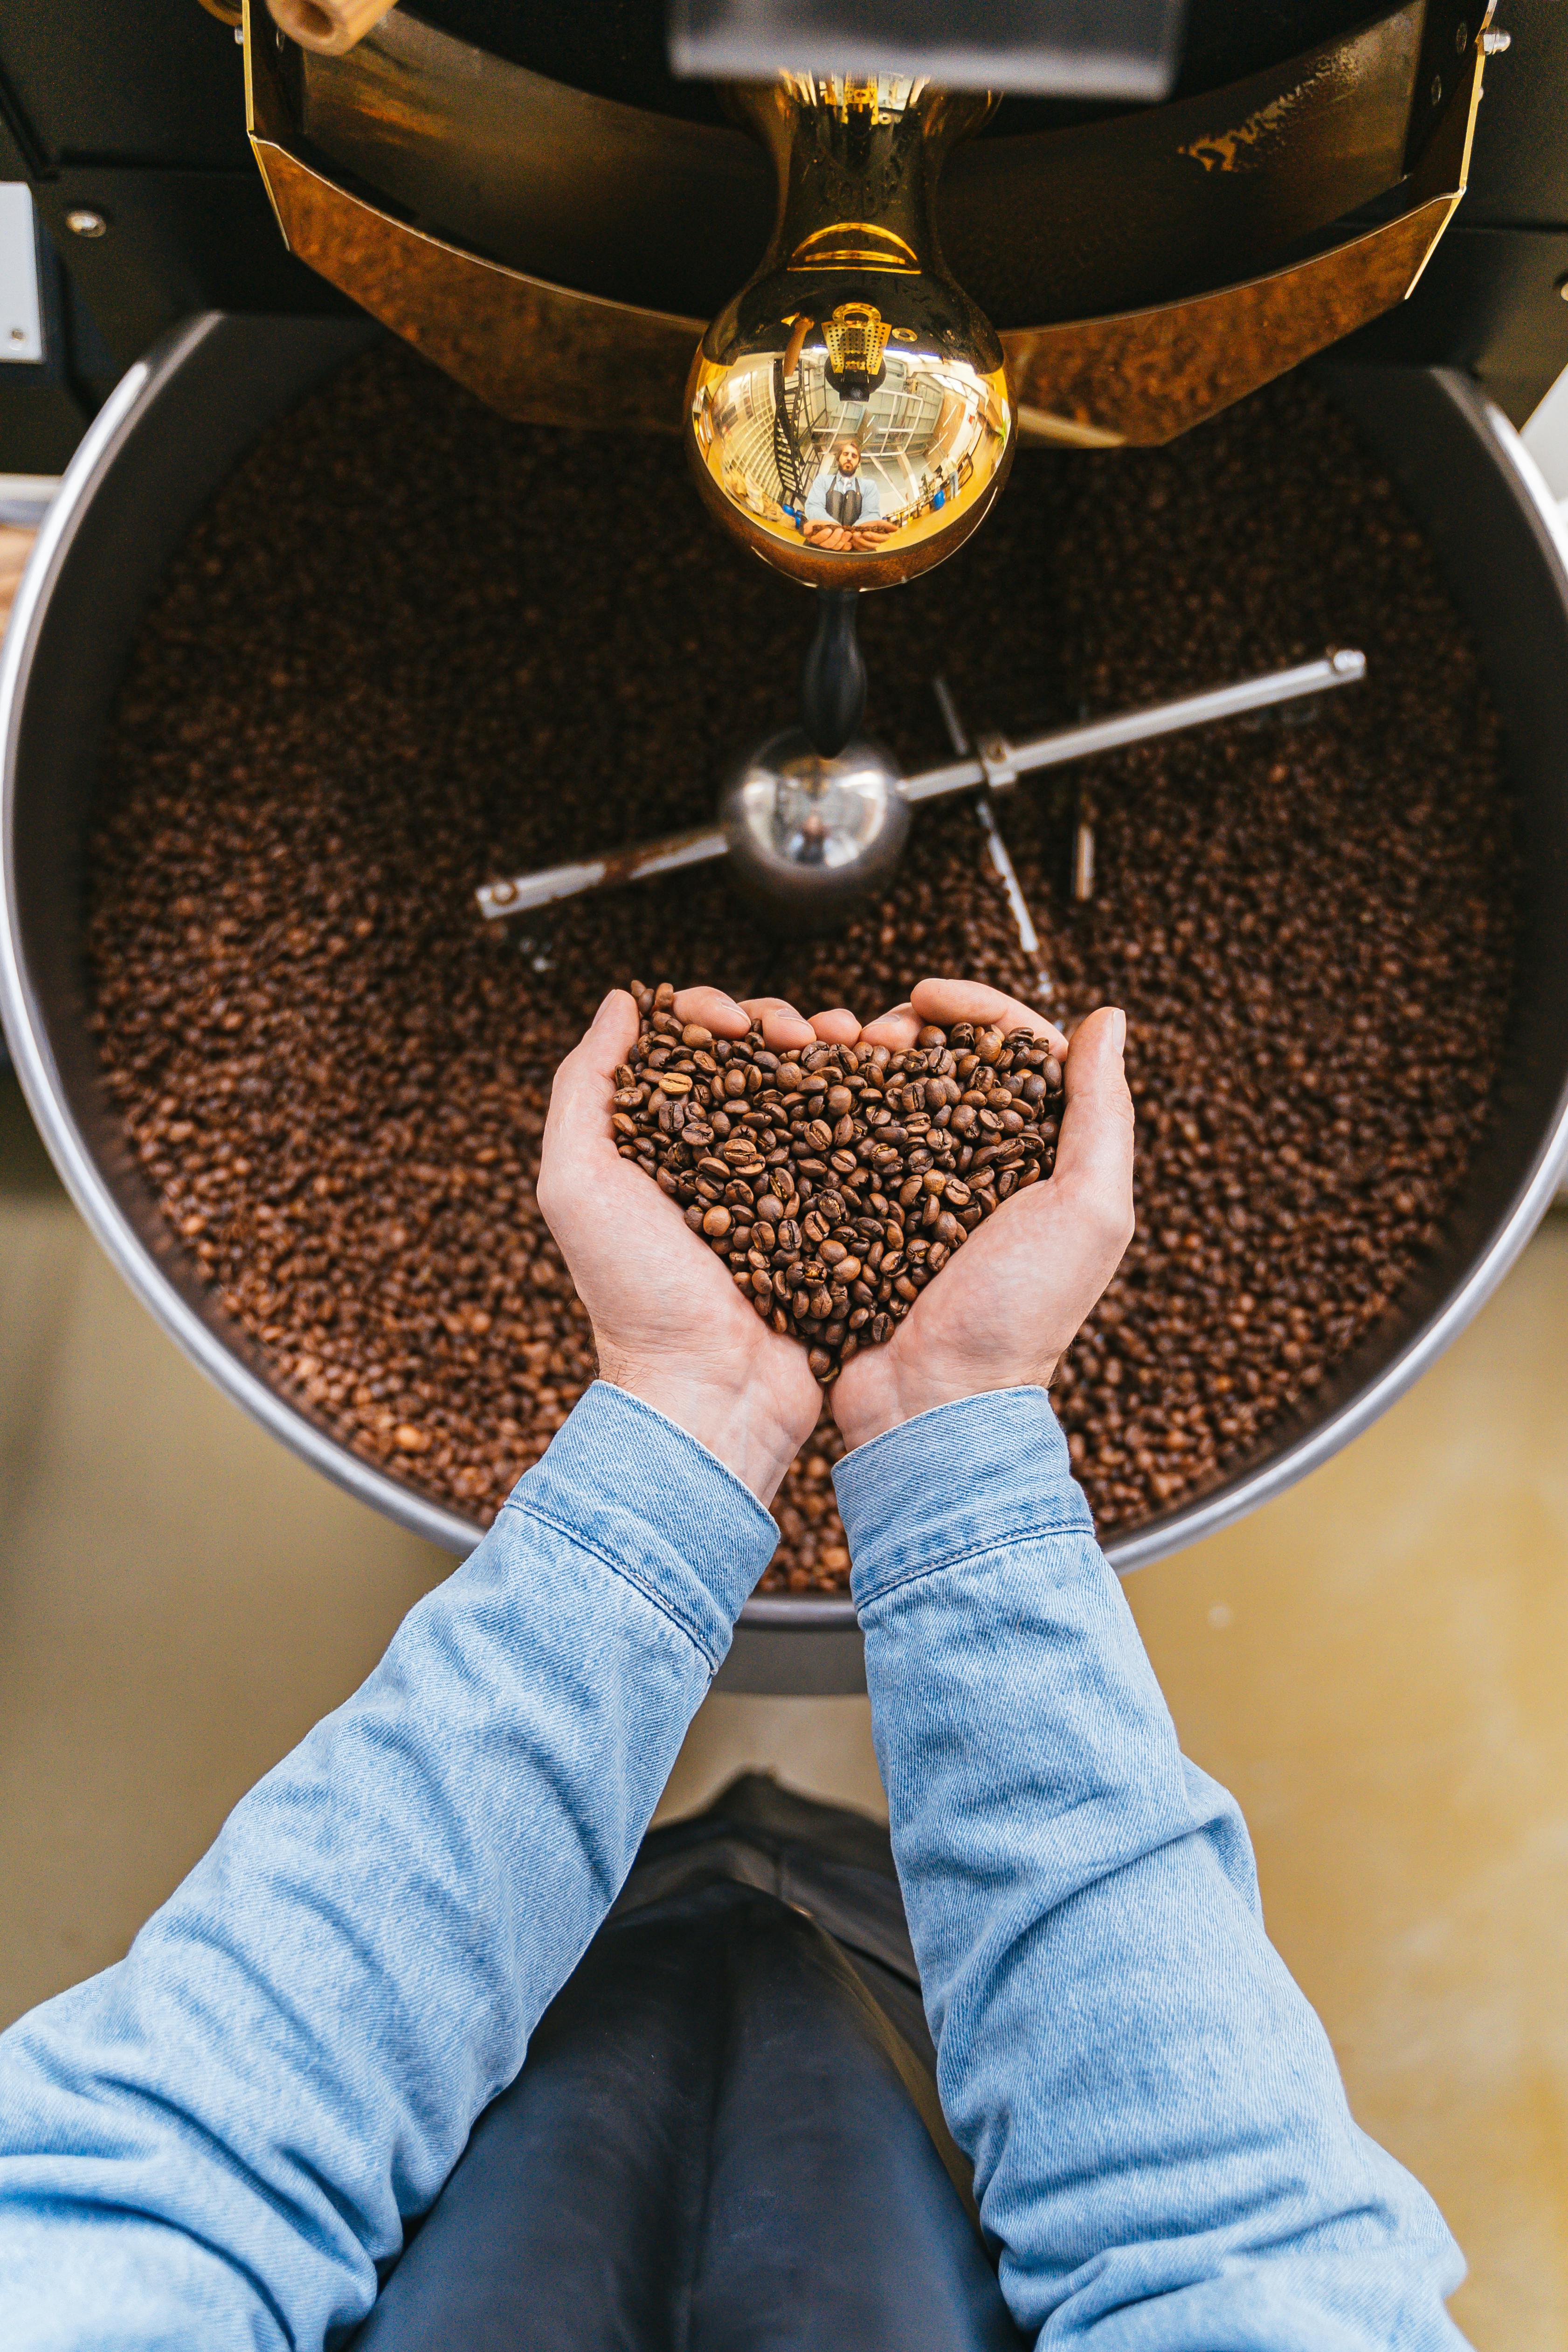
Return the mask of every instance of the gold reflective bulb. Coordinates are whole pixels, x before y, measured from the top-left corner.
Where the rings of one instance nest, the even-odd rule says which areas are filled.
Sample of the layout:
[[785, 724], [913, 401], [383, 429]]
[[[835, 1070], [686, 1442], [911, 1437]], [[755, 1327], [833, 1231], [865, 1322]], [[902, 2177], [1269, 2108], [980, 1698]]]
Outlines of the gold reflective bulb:
[[770, 148], [779, 179], [778, 225], [758, 271], [708, 328], [692, 364], [684, 421], [687, 450], [704, 499], [720, 520], [768, 562], [810, 586], [872, 589], [915, 577], [956, 550], [982, 519], [1005, 479], [1014, 450], [1015, 421], [999, 341], [989, 321], [944, 268], [933, 223], [936, 184], [947, 148], [982, 121], [994, 101], [986, 93], [947, 92], [907, 77], [785, 75], [776, 84], [732, 88], [728, 102]]

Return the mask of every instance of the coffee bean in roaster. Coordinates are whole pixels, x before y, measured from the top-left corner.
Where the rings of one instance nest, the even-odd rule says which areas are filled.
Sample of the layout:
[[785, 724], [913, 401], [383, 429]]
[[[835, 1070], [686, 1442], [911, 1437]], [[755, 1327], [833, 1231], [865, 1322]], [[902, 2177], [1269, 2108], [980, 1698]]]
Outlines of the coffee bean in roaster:
[[[607, 989], [635, 971], [874, 1014], [933, 971], [984, 980], [1027, 1000], [1036, 987], [971, 810], [958, 801], [918, 810], [898, 876], [834, 938], [772, 940], [706, 866], [493, 927], [475, 915], [476, 883], [710, 819], [720, 780], [737, 752], [790, 722], [810, 603], [712, 530], [673, 442], [508, 425], [394, 343], [361, 358], [258, 443], [178, 551], [141, 630], [111, 730], [87, 878], [94, 1016], [109, 1092], [172, 1237], [288, 1395], [341, 1443], [443, 1503], [486, 1521], [594, 1375], [591, 1329], [533, 1197], [549, 1076]], [[943, 669], [969, 722], [1026, 731], [1360, 645], [1369, 678], [1302, 724], [1242, 720], [1124, 752], [1007, 794], [998, 816], [1042, 937], [1059, 1022], [1110, 999], [1129, 1010], [1128, 1070], [1138, 1109], [1137, 1233], [1121, 1272], [1065, 1360], [1054, 1391], [1081, 1479], [1107, 1534], [1205, 1491], [1302, 1405], [1396, 1297], [1438, 1232], [1487, 1110], [1511, 978], [1514, 877], [1496, 721], [1471, 643], [1387, 480], [1318, 389], [1292, 377], [1161, 450], [1019, 454], [1006, 497], [963, 551], [918, 583], [862, 603], [873, 730], [910, 770], [950, 757], [929, 681]], [[835, 1290], [871, 1289], [870, 1339], [885, 1339], [973, 1205], [949, 1173], [933, 1225], [878, 1179], [878, 1234], [812, 1213], [834, 1178], [863, 1167], [859, 1056], [769, 1073], [828, 1133], [762, 1148], [734, 1056], [719, 1109], [706, 1087], [714, 1208], [751, 1221], [748, 1288], [799, 1263], [782, 1304], [831, 1372]], [[841, 1444], [827, 1418], [784, 1480], [770, 1590], [841, 1589], [849, 1563], [830, 1477]], [[1083, 792], [1093, 794], [1095, 895], [1071, 898], [1072, 845]], [[1005, 1131], [960, 1090], [943, 1131], [969, 1144]], [[764, 1215], [756, 1195], [780, 1148], [802, 1188]], [[720, 1060], [712, 1041], [682, 1028], [681, 1053]]]

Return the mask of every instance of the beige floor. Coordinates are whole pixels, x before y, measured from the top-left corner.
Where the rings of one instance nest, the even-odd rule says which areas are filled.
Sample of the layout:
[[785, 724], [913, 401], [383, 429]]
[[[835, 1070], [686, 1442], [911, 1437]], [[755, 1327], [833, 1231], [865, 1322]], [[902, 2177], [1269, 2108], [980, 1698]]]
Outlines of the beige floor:
[[[1568, 1220], [1543, 1230], [1501, 1295], [1419, 1390], [1338, 1461], [1242, 1527], [1133, 1579], [1129, 1591], [1189, 1752], [1239, 1790], [1252, 1822], [1272, 1932], [1333, 2034], [1359, 2117], [1420, 2172], [1441, 2200], [1473, 2264], [1457, 2310], [1482, 2352], [1558, 2352], [1568, 2340], [1568, 2033], [1563, 1996], [1568, 1887]], [[101, 1261], [55, 1183], [7, 1080], [0, 1084], [0, 2021], [116, 1956], [253, 1780], [369, 1669], [403, 1612], [446, 1564], [292, 1462], [188, 1368]], [[881, 1802], [864, 1702], [725, 1699], [702, 1710], [671, 1783], [665, 1811], [690, 1810], [744, 1762], [873, 1810]]]
[[32, 547], [35, 535], [33, 530], [0, 523], [0, 632], [3, 629]]

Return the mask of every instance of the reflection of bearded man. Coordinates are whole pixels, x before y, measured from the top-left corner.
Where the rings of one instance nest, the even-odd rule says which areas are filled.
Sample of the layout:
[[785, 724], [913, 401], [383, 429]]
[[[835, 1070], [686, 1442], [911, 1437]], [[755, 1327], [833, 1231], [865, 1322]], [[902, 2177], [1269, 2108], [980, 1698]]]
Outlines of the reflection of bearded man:
[[828, 487], [824, 501], [828, 517], [833, 521], [852, 528], [860, 520], [864, 502], [862, 489], [857, 478], [860, 463], [860, 451], [853, 443], [847, 443], [838, 452], [838, 472]]
[[833, 467], [822, 469], [807, 499], [805, 537], [809, 544], [833, 551], [874, 549], [894, 525], [879, 519], [879, 496], [876, 484], [868, 477], [861, 477], [861, 450], [852, 440], [840, 445]]

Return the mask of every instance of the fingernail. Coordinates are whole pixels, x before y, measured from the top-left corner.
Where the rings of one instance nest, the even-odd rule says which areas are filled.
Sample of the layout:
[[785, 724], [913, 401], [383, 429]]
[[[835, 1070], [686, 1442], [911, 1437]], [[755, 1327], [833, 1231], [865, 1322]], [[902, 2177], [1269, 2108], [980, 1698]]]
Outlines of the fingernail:
[[1113, 1032], [1115, 1046], [1119, 1054], [1124, 1051], [1127, 1024], [1124, 1011], [1119, 1008], [1113, 1008]]

